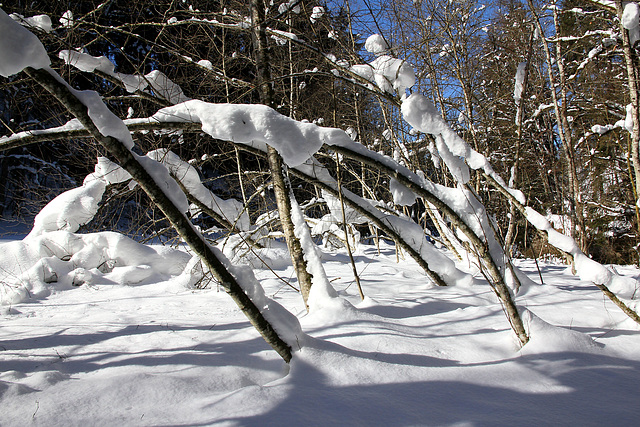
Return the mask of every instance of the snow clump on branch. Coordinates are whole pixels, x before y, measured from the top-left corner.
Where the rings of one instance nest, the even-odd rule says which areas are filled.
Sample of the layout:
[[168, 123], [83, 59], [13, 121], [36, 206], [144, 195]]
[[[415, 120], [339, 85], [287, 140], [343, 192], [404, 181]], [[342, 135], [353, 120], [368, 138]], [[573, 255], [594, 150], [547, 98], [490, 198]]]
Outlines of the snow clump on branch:
[[350, 140], [343, 130], [320, 127], [310, 123], [301, 123], [280, 114], [274, 110], [263, 105], [214, 104], [196, 100], [192, 100], [174, 106], [163, 108], [150, 118], [151, 122], [180, 121], [202, 123], [202, 130], [213, 138], [248, 145], [266, 151], [266, 144], [270, 145], [276, 149], [290, 167], [298, 166], [319, 150], [324, 143], [334, 143], [341, 140]]
[[324, 8], [320, 6], [315, 6], [317, 7], [313, 7], [312, 13], [310, 17], [310, 21], [313, 23], [318, 22], [316, 21], [323, 17], [325, 13], [325, 9]]
[[384, 38], [384, 37], [378, 34], [374, 34], [369, 36], [365, 42], [365, 49], [369, 52], [376, 55], [380, 55], [389, 51], [391, 47], [388, 42]]
[[72, 27], [74, 23], [74, 19], [72, 11], [68, 10], [62, 15], [63, 16], [59, 19], [59, 23], [60, 21], [62, 27], [66, 28], [70, 28]]
[[13, 12], [10, 16], [14, 20], [24, 26], [32, 28], [36, 28], [48, 33], [52, 30], [52, 23], [50, 17], [46, 15], [39, 15], [25, 18], [24, 16]]
[[523, 86], [526, 68], [527, 66], [527, 62], [521, 62], [518, 66], [516, 73], [515, 78], [514, 94], [513, 94], [516, 104], [519, 104], [522, 96], [523, 90]]
[[624, 28], [629, 31], [629, 36], [631, 45], [635, 45], [633, 44], [640, 39], [640, 9], [637, 3], [633, 2], [630, 2], [625, 5], [622, 16], [621, 22]]
[[376, 84], [383, 92], [393, 93], [395, 89], [400, 96], [404, 95], [406, 89], [409, 88], [415, 84], [415, 73], [413, 67], [405, 61], [391, 56], [385, 53], [390, 51], [391, 47], [382, 36], [375, 34], [368, 38], [365, 44], [365, 48], [371, 53], [375, 54], [378, 57], [368, 64], [356, 64], [351, 67], [350, 71], [369, 81]]
[[301, 5], [301, 0], [290, 0], [287, 2], [283, 3], [278, 7], [278, 11], [280, 14], [284, 14], [288, 12], [288, 11], [292, 11], [293, 13], [298, 14], [301, 12], [300, 3]]
[[0, 8], [0, 36], [0, 75], [7, 77], [18, 73], [27, 67], [40, 68], [48, 67], [50, 64], [50, 59], [44, 47], [36, 36], [25, 28], [19, 25]]
[[132, 93], [146, 89], [148, 86], [161, 97], [166, 99], [170, 104], [175, 104], [187, 101], [190, 99], [184, 95], [182, 89], [159, 70], [155, 70], [143, 76], [139, 75], [132, 75], [116, 72], [114, 64], [105, 56], [96, 57], [83, 53], [72, 50], [64, 50], [59, 53], [59, 56], [65, 63], [73, 66], [81, 71], [88, 72], [99, 71], [115, 78], [124, 85], [127, 92]]

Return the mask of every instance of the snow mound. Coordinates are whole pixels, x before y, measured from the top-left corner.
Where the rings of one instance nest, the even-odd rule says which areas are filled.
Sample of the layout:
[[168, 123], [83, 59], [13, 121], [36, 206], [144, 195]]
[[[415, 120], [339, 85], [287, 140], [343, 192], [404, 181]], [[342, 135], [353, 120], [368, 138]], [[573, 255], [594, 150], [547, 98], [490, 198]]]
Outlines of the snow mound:
[[620, 298], [625, 298], [632, 299], [637, 298], [640, 294], [640, 282], [636, 278], [618, 275], [619, 274], [615, 274], [611, 276], [611, 281], [607, 287]]
[[569, 329], [564, 328], [552, 325], [544, 321], [528, 310], [524, 310], [522, 317], [524, 323], [528, 330], [530, 337], [530, 341], [520, 350], [524, 354], [537, 354], [559, 352], [571, 352], [590, 353], [597, 352], [602, 348], [589, 335]]
[[31, 231], [30, 236], [38, 236], [44, 233], [53, 231], [64, 230], [71, 232], [76, 232], [80, 226], [89, 222], [95, 215], [98, 209], [98, 205], [102, 198], [106, 185], [105, 181], [99, 180], [86, 181], [83, 186], [66, 191], [59, 195], [46, 205], [38, 214], [35, 218], [33, 230]]
[[62, 290], [83, 285], [108, 284], [133, 285], [151, 281], [155, 282], [166, 280], [183, 272], [191, 256], [183, 252], [165, 247], [155, 248], [141, 244], [123, 235], [112, 232], [104, 232], [88, 234], [75, 234], [68, 231], [61, 230], [45, 233], [38, 236], [29, 236], [23, 240], [6, 243], [0, 245], [3, 256], [0, 260], [0, 304], [7, 305], [18, 303], [32, 297], [46, 297], [54, 290]]

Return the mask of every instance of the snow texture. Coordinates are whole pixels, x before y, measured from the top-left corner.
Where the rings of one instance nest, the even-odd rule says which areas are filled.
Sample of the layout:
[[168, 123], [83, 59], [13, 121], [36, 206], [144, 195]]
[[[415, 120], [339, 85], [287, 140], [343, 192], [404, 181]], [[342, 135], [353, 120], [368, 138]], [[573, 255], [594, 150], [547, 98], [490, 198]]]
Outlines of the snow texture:
[[[116, 138], [130, 150], [134, 147], [134, 142], [128, 129], [122, 120], [110, 111], [96, 91], [78, 91], [65, 83], [70, 91], [87, 107], [88, 114], [96, 127], [102, 135]], [[52, 69], [50, 73], [55, 73]]]
[[310, 231], [304, 219], [302, 211], [293, 194], [290, 195], [291, 205], [291, 219], [294, 225], [294, 230], [295, 236], [299, 239], [303, 252], [303, 257], [307, 264], [307, 270], [312, 276], [312, 288], [311, 286], [308, 302], [310, 311], [320, 310], [326, 307], [341, 307], [345, 306], [346, 301], [341, 301], [332, 287], [322, 264], [322, 259], [319, 248], [313, 242]]
[[75, 188], [67, 191], [59, 195], [50, 202], [39, 212], [34, 221], [34, 227], [32, 231], [29, 235], [31, 237], [42, 235], [43, 233], [60, 230], [65, 230], [71, 232], [76, 232], [80, 226], [89, 222], [95, 215], [98, 209], [98, 205], [102, 198], [106, 185], [105, 181], [92, 179], [85, 182], [82, 187]]
[[[264, 344], [225, 294], [212, 289], [194, 291], [180, 286], [179, 277], [124, 286], [106, 283], [100, 275], [95, 283], [52, 294], [38, 304], [18, 303], [4, 316], [0, 339], [6, 349], [0, 355], [4, 368], [0, 374], [0, 425], [137, 425], [297, 425], [314, 418], [324, 425], [603, 425], [635, 425], [640, 414], [634, 391], [640, 379], [638, 329], [629, 323], [588, 284], [559, 272], [558, 265], [540, 264], [548, 286], [536, 287], [527, 300], [536, 313], [526, 320], [532, 341], [520, 351], [514, 346], [505, 320], [488, 287], [435, 289], [420, 281], [415, 263], [396, 263], [392, 247], [383, 244], [379, 255], [373, 246], [358, 254], [359, 265], [370, 265], [361, 276], [368, 300], [361, 304], [350, 286], [350, 266], [344, 262], [345, 252], [327, 256], [326, 262], [341, 294], [358, 308], [334, 318], [321, 312], [300, 316], [303, 329], [308, 332], [302, 351], [297, 351], [289, 368]], [[267, 293], [289, 310], [299, 312], [303, 306], [297, 292], [279, 289], [281, 284], [268, 269], [256, 270]], [[532, 276], [537, 275], [535, 264], [529, 260], [523, 265]], [[279, 275], [289, 276], [292, 267], [276, 269]]]
[[625, 4], [621, 21], [624, 28], [631, 30], [638, 27], [640, 24], [640, 10], [637, 3], [633, 2], [629, 2]]
[[[393, 230], [426, 262], [429, 268], [440, 276], [447, 284], [468, 286], [474, 279], [464, 272], [458, 269], [452, 261], [441, 253], [430, 243], [426, 239], [424, 231], [419, 225], [410, 220], [387, 214], [380, 211], [370, 202], [343, 188], [343, 195], [353, 203], [357, 204], [359, 208], [380, 221]], [[337, 183], [329, 174], [314, 158], [296, 168], [308, 175], [316, 178], [324, 184], [337, 189]], [[359, 144], [351, 142], [355, 146], [359, 146], [363, 150], [367, 150]]]
[[453, 131], [440, 115], [431, 101], [422, 94], [414, 93], [403, 100], [401, 109], [404, 119], [417, 130], [441, 137], [436, 139], [436, 144], [440, 157], [460, 183], [467, 183], [470, 176], [468, 166], [475, 170], [481, 169], [512, 195], [521, 203], [525, 203], [524, 194], [518, 190], [509, 188], [502, 178], [494, 171], [486, 157], [474, 150], [461, 138]]
[[287, 2], [283, 3], [279, 5], [278, 10], [279, 14], [284, 14], [290, 11], [291, 11], [296, 14], [300, 14], [301, 10], [300, 6], [301, 2], [300, 0], [290, 0]]
[[532, 208], [526, 207], [526, 217], [528, 221], [538, 229], [547, 233], [549, 243], [559, 249], [569, 254], [573, 257], [575, 269], [577, 273], [582, 280], [589, 281], [609, 287], [619, 295], [625, 297], [638, 297], [637, 291], [639, 286], [638, 280], [621, 278], [617, 273], [611, 271], [604, 266], [591, 259], [581, 251], [574, 239], [555, 230], [546, 218]]
[[0, 137], [0, 144], [7, 143], [18, 140], [31, 135], [45, 135], [49, 133], [54, 133], [84, 129], [84, 127], [77, 119], [73, 119], [61, 126], [51, 128], [43, 129], [38, 129], [19, 132], [11, 135]]
[[74, 21], [74, 19], [72, 11], [68, 10], [60, 17], [59, 21], [63, 28], [69, 28], [73, 27]]
[[404, 206], [409, 206], [413, 205], [416, 201], [417, 197], [412, 191], [402, 184], [395, 179], [391, 177], [389, 184], [391, 193], [393, 198], [394, 204]]
[[54, 291], [69, 289], [74, 286], [91, 285], [95, 283], [128, 285], [139, 284], [146, 281], [161, 281], [181, 274], [190, 256], [182, 252], [165, 248], [155, 249], [138, 243], [118, 233], [108, 232], [88, 234], [75, 234], [67, 229], [55, 231], [35, 233], [36, 229], [23, 240], [2, 244], [2, 249], [5, 255], [0, 262], [0, 304], [6, 305], [18, 303], [29, 299], [46, 297]]
[[37, 69], [50, 66], [50, 59], [45, 49], [36, 36], [28, 30], [16, 22], [0, 8], [0, 36], [0, 75], [7, 77], [18, 73], [28, 66]]
[[415, 73], [412, 67], [406, 61], [392, 57], [388, 55], [380, 55], [374, 61], [369, 64], [357, 64], [350, 67], [350, 71], [369, 81], [376, 84], [382, 90], [389, 93], [393, 93], [395, 89], [400, 95], [404, 94], [405, 89], [409, 88], [415, 84]]
[[[29, 300], [4, 307], [0, 337], [2, 344], [0, 382], [0, 424], [7, 425], [294, 425], [320, 419], [322, 425], [609, 425], [636, 425], [640, 413], [635, 392], [640, 376], [638, 329], [589, 283], [567, 274], [562, 266], [539, 262], [546, 285], [531, 288], [523, 316], [532, 341], [519, 350], [500, 307], [488, 286], [434, 288], [424, 281], [417, 265], [410, 260], [397, 263], [393, 246], [381, 244], [380, 254], [374, 246], [363, 246], [356, 256], [367, 299], [362, 303], [354, 289], [345, 251], [322, 255], [334, 287], [351, 308], [329, 308], [306, 314], [299, 294], [283, 285], [275, 276], [290, 277], [292, 266], [255, 270], [258, 281], [283, 310], [299, 313], [301, 332], [294, 317], [282, 311], [271, 317], [290, 324], [295, 355], [289, 367], [264, 343], [228, 296], [214, 288], [202, 290], [185, 288], [185, 274], [193, 258], [170, 249], [148, 248], [113, 234], [79, 236], [60, 231], [48, 239], [50, 258], [47, 265], [56, 267], [58, 282], [43, 283], [52, 291], [35, 305], [36, 291]], [[63, 274], [72, 262], [59, 259], [84, 250], [89, 240], [101, 250], [77, 257], [87, 267], [107, 259], [116, 262], [111, 273], [85, 268], [92, 273]], [[4, 254], [29, 256], [34, 247], [19, 241], [0, 244]], [[147, 264], [154, 273], [138, 283], [127, 283], [128, 275], [120, 273]], [[528, 259], [519, 266], [533, 278], [538, 277], [535, 263]], [[627, 277], [640, 274], [636, 268], [617, 266]], [[92, 278], [76, 287], [62, 285], [63, 280], [70, 281]]]
[[[343, 219], [342, 204], [339, 198], [324, 190], [321, 193], [323, 199], [326, 203], [333, 221], [337, 223], [342, 223]], [[356, 210], [345, 204], [344, 209], [344, 216], [346, 219], [347, 224], [366, 224], [368, 221], [367, 217]], [[373, 203], [375, 202], [370, 200], [368, 201]]]

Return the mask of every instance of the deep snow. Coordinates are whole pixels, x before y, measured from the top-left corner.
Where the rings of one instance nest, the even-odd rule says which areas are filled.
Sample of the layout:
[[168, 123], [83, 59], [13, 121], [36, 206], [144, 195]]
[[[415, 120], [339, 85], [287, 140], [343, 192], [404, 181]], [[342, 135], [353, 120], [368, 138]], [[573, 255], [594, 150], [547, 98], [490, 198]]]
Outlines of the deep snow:
[[[345, 252], [323, 253], [324, 267], [337, 292], [356, 307], [337, 305], [307, 315], [300, 296], [266, 269], [254, 270], [267, 294], [299, 317], [307, 336], [300, 336], [301, 348], [289, 367], [271, 350], [223, 291], [212, 284], [209, 290], [188, 290], [180, 277], [161, 282], [146, 281], [134, 286], [95, 283], [55, 292], [45, 299], [35, 299], [5, 308], [0, 333], [0, 425], [323, 425], [637, 425], [640, 420], [640, 351], [639, 328], [588, 283], [582, 282], [563, 265], [541, 264], [545, 284], [532, 287], [516, 300], [521, 307], [536, 314], [525, 318], [533, 339], [521, 351], [494, 296], [480, 277], [473, 286], [433, 287], [410, 258], [397, 263], [394, 247], [383, 245], [379, 256], [374, 246], [360, 245], [355, 256], [367, 300], [360, 303]], [[284, 249], [269, 249], [275, 272], [296, 284]], [[533, 261], [522, 261], [520, 265], [536, 282], [540, 282]], [[616, 266], [626, 276], [639, 276], [636, 268]]]

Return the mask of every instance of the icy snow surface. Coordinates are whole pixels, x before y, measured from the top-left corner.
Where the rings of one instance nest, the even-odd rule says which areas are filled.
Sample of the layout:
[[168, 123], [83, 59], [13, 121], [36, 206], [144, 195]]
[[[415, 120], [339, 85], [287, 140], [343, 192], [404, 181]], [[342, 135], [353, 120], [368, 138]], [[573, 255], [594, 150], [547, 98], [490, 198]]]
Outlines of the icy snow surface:
[[[133, 286], [125, 284], [125, 277], [95, 275], [92, 283], [55, 292], [48, 297], [4, 307], [0, 332], [0, 425], [209, 425], [234, 426], [295, 425], [326, 426], [453, 425], [476, 426], [605, 425], [636, 426], [640, 415], [637, 392], [640, 381], [640, 330], [589, 284], [571, 275], [566, 266], [541, 263], [545, 286], [533, 286], [519, 303], [532, 312], [524, 317], [533, 339], [519, 351], [501, 309], [485, 283], [466, 287], [437, 288], [427, 284], [418, 266], [408, 259], [396, 264], [394, 247], [382, 244], [380, 255], [373, 246], [361, 245], [355, 257], [367, 299], [362, 303], [355, 289], [346, 252], [323, 253], [325, 268], [340, 297], [352, 304], [351, 310], [334, 308], [306, 315], [301, 298], [267, 269], [255, 270], [264, 291], [300, 319], [307, 336], [299, 343], [290, 368], [268, 347], [231, 300], [213, 284], [207, 290], [186, 289], [184, 275], [151, 277]], [[137, 253], [138, 263], [146, 257], [127, 242], [127, 249], [116, 249], [124, 261]], [[537, 271], [533, 261], [522, 261], [519, 266], [537, 281]], [[280, 277], [293, 277], [292, 268], [283, 263], [274, 270]], [[620, 271], [629, 276], [640, 274], [637, 269], [619, 266]], [[0, 247], [5, 255], [12, 248], [10, 242]]]

